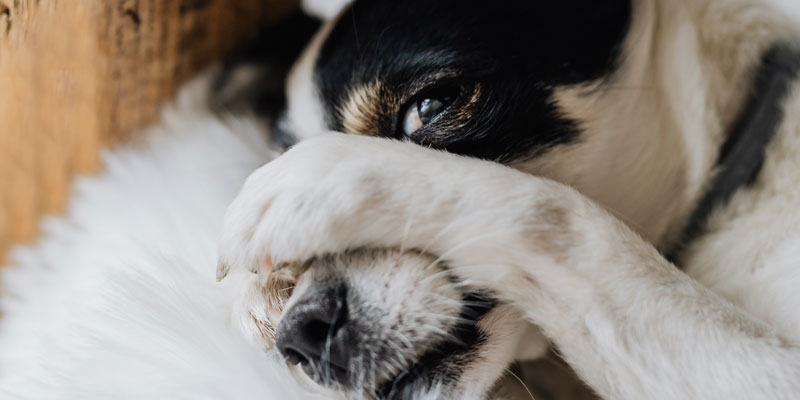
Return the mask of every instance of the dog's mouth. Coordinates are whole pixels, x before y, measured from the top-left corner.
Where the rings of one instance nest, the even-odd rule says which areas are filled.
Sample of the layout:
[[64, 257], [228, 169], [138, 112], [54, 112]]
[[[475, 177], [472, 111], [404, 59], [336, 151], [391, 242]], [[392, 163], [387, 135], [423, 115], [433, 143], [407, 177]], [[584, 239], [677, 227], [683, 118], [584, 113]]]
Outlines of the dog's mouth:
[[284, 357], [291, 363], [300, 365], [305, 374], [319, 384], [348, 392], [356, 392], [367, 397], [389, 400], [417, 399], [421, 393], [436, 390], [440, 393], [448, 391], [456, 386], [468, 366], [478, 355], [480, 347], [487, 339], [485, 333], [481, 331], [479, 324], [482, 318], [493, 309], [496, 303], [492, 298], [479, 294], [468, 294], [462, 301], [462, 308], [457, 318], [458, 322], [449, 329], [446, 336], [429, 347], [406, 368], [388, 379], [377, 381], [372, 384], [356, 370], [355, 366], [359, 366], [363, 369], [365, 365], [374, 366], [376, 372], [387, 368], [380, 365], [389, 362], [395, 356], [389, 355], [377, 355], [370, 363], [345, 365], [336, 362], [336, 357], [326, 357], [324, 362], [313, 363], [305, 362], [305, 357], [298, 353], [295, 357], [293, 350], [283, 350]]
[[473, 359], [478, 356], [478, 349], [486, 340], [486, 336], [479, 327], [480, 320], [495, 307], [496, 301], [482, 294], [473, 293], [465, 296], [462, 310], [459, 316], [459, 321], [449, 332], [448, 337], [425, 351], [407, 370], [398, 374], [379, 387], [378, 398], [389, 400], [413, 399], [427, 389], [438, 388], [445, 391], [451, 386], [453, 382], [458, 382], [461, 375]]

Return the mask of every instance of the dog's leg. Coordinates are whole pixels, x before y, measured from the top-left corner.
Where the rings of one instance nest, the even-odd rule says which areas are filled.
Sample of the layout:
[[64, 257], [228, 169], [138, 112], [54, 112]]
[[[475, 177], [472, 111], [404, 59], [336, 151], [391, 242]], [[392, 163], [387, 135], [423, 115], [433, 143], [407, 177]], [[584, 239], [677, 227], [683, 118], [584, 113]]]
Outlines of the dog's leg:
[[301, 144], [252, 175], [227, 214], [222, 236], [220, 277], [231, 267], [255, 268], [268, 257], [277, 262], [306, 259], [315, 255], [366, 246], [418, 248], [441, 256], [466, 283], [490, 290], [498, 297], [517, 306], [557, 344], [562, 354], [588, 384], [604, 397], [632, 399], [791, 398], [800, 393], [800, 351], [781, 336], [678, 271], [651, 246], [595, 204], [569, 188], [492, 163], [437, 152], [409, 144], [371, 138], [327, 135]]
[[[520, 213], [520, 239], [516, 259], [488, 268], [479, 264], [493, 265], [488, 258], [472, 266], [466, 258], [455, 262], [457, 273], [474, 284], [491, 289], [502, 299], [517, 306], [551, 338], [565, 358], [592, 387], [605, 398], [646, 399], [795, 398], [800, 391], [800, 351], [777, 332], [747, 315], [677, 270], [647, 243], [587, 200], [579, 197], [560, 196], [557, 207], [569, 210], [565, 222], [543, 229], [555, 233], [558, 242], [552, 244], [543, 238], [531, 240], [532, 250], [525, 249], [521, 241], [541, 233], [525, 229], [525, 225], [538, 225], [547, 220], [546, 214], [525, 219], [525, 213]], [[475, 249], [474, 257], [490, 248]], [[544, 248], [536, 243], [548, 243]]]

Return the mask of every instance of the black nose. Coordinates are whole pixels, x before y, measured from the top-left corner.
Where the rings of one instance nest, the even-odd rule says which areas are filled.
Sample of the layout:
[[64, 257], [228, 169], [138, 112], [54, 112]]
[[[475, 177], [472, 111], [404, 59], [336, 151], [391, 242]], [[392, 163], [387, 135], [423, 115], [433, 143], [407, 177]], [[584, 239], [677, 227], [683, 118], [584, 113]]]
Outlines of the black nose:
[[276, 346], [284, 357], [293, 364], [300, 364], [308, 375], [324, 383], [331, 381], [342, 383], [347, 379], [351, 352], [350, 335], [347, 328], [348, 312], [346, 300], [346, 289], [343, 285], [320, 288], [305, 295], [294, 305], [286, 311], [279, 325], [276, 337]]

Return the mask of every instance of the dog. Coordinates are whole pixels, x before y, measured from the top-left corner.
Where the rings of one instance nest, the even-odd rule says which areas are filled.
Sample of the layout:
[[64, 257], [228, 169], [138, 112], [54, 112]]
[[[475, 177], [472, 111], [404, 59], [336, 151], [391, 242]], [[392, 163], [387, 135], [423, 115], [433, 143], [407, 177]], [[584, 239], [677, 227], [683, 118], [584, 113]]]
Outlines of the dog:
[[288, 74], [286, 106], [276, 125], [298, 144], [250, 176], [226, 214], [219, 251], [219, 280], [232, 271], [256, 272], [233, 315], [248, 337], [266, 348], [274, 346], [309, 379], [355, 396], [406, 399], [432, 389], [451, 399], [492, 395], [495, 383], [512, 360], [540, 356], [550, 342], [596, 395], [609, 399], [795, 398], [800, 391], [800, 293], [800, 210], [800, 3], [788, 0], [634, 0], [531, 2], [357, 0], [320, 28]]

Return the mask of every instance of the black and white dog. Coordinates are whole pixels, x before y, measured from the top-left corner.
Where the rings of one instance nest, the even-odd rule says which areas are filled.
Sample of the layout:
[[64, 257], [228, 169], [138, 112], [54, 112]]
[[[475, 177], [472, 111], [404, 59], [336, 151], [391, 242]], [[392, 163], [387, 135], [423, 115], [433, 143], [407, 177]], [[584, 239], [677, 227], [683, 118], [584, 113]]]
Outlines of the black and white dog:
[[260, 272], [236, 313], [248, 335], [268, 347], [276, 344], [288, 361], [302, 366], [307, 376], [360, 397], [409, 398], [429, 390], [451, 398], [486, 395], [511, 361], [541, 355], [548, 339], [583, 380], [601, 397], [615, 399], [797, 398], [800, 385], [800, 175], [800, 2], [793, 0], [608, 0], [604, 1], [358, 0], [321, 27], [288, 76], [286, 107], [278, 128], [301, 142], [251, 176], [227, 213], [220, 250], [220, 280], [233, 268]]

